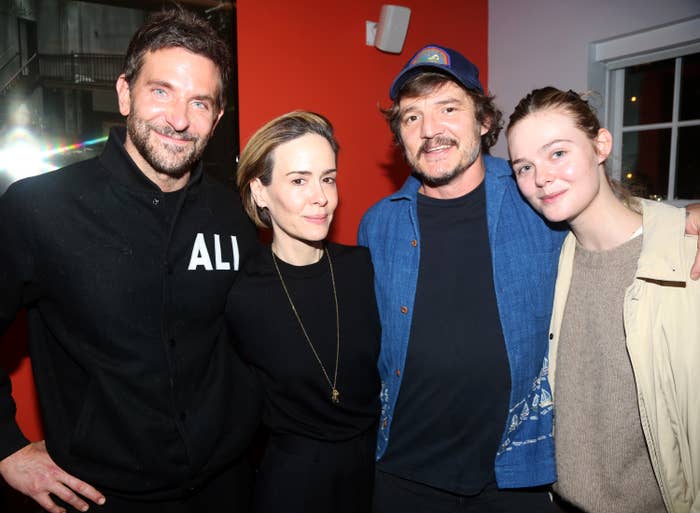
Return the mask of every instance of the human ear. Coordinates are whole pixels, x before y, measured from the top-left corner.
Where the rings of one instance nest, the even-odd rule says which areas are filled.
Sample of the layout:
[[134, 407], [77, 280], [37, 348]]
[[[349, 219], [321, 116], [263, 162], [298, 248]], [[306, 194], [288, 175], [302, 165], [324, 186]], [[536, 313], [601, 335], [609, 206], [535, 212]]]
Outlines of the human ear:
[[213, 124], [212, 131], [212, 133], [217, 126], [224, 113], [224, 109], [222, 108], [220, 108], [217, 114]]
[[118, 104], [120, 113], [124, 116], [128, 116], [130, 113], [131, 102], [130, 93], [130, 87], [123, 73], [118, 78], [116, 84], [116, 89], [118, 97]]
[[259, 177], [253, 180], [250, 185], [251, 190], [251, 194], [255, 203], [257, 207], [262, 208], [267, 208], [266, 193], [266, 187], [262, 183]]
[[482, 136], [487, 133], [490, 130], [491, 126], [492, 120], [489, 116], [481, 123], [480, 130], [480, 135]]
[[612, 150], [612, 134], [608, 130], [604, 128], [600, 128], [596, 137], [594, 141], [595, 148], [599, 159], [598, 164], [601, 164], [606, 161]]

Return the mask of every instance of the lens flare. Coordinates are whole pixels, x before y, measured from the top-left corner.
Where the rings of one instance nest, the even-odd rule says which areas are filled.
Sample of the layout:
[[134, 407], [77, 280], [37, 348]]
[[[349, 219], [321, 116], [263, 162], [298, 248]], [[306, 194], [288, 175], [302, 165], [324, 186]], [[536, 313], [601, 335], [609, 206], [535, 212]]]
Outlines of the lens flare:
[[60, 167], [48, 160], [53, 157], [101, 143], [107, 140], [107, 136], [102, 137], [71, 144], [66, 144], [55, 147], [48, 147], [40, 143], [29, 129], [22, 127], [18, 127], [11, 130], [6, 137], [3, 146], [0, 150], [0, 174], [6, 173], [6, 182], [11, 183], [20, 179], [54, 170]]

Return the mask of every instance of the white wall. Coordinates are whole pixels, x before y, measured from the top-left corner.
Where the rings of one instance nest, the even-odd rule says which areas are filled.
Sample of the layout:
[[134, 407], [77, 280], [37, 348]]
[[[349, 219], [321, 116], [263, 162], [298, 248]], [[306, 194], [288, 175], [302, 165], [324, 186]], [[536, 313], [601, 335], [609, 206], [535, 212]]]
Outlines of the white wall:
[[[628, 0], [489, 0], [489, 56], [488, 87], [495, 96], [497, 104], [504, 113], [505, 122], [519, 100], [533, 88], [549, 85], [579, 91], [587, 90], [588, 56], [588, 45], [592, 42], [646, 29], [700, 14], [700, 0], [670, 0], [650, 1]], [[498, 143], [492, 151], [495, 156], [507, 157], [506, 134], [502, 133]]]

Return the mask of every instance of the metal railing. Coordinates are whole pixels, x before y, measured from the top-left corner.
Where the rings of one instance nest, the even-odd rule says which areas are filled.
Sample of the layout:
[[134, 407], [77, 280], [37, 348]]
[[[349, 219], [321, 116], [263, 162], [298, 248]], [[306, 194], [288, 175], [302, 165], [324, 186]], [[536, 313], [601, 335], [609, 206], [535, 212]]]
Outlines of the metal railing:
[[[15, 58], [19, 53], [18, 46], [14, 45], [6, 48], [0, 49], [0, 62], [6, 62], [11, 59]], [[0, 68], [1, 70], [5, 65], [4, 63]]]
[[121, 72], [124, 57], [120, 55], [75, 53], [67, 55], [39, 54], [39, 74], [42, 79], [52, 79], [75, 84], [94, 84], [98, 85], [113, 84]]
[[0, 83], [4, 85], [7, 81], [7, 77], [15, 75], [14, 74], [20, 66], [20, 56], [19, 52], [16, 52], [13, 54], [0, 65]]
[[[11, 87], [14, 82], [21, 76], [26, 76], [31, 71], [30, 67], [37, 58], [37, 54], [33, 54], [21, 67], [17, 62], [18, 68], [14, 72], [0, 87], [0, 96], [4, 96]], [[4, 64], [0, 71], [3, 70], [16, 60], [19, 60], [21, 54], [17, 53], [16, 55]]]
[[107, 86], [112, 87], [121, 72], [124, 57], [122, 55], [77, 53], [71, 54], [34, 54], [25, 62], [21, 65], [21, 57], [18, 52], [0, 67], [0, 96], [6, 95], [16, 81], [25, 76], [31, 76], [41, 80], [48, 80], [61, 83], [65, 85], [98, 86]]

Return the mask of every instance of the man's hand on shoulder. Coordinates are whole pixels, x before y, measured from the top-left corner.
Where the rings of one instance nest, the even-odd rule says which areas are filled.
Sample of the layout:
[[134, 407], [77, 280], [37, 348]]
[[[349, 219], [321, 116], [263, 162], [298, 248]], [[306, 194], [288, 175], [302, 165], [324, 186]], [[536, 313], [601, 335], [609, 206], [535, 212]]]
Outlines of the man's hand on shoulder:
[[686, 210], [687, 214], [686, 219], [686, 233], [690, 235], [698, 235], [698, 251], [696, 254], [694, 263], [691, 269], [691, 279], [696, 280], [700, 277], [700, 203], [695, 203], [686, 206]]
[[65, 513], [65, 509], [55, 504], [49, 494], [53, 494], [80, 511], [88, 510], [88, 504], [80, 496], [84, 497], [97, 504], [104, 504], [105, 500], [104, 496], [90, 485], [67, 473], [55, 464], [47, 452], [45, 442], [39, 441], [28, 445], [0, 461], [0, 474], [10, 486], [33, 499], [46, 510], [52, 513]]

